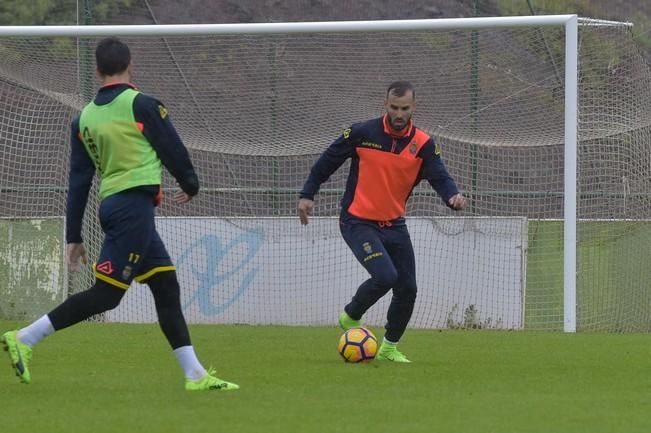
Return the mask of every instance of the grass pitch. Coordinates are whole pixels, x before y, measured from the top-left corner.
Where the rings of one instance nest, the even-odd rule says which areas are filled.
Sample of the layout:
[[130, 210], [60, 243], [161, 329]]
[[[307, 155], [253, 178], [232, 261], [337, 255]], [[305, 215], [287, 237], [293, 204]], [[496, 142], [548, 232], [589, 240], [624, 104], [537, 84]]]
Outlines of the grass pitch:
[[[651, 341], [648, 335], [579, 334], [485, 331], [408, 331], [400, 347], [414, 362], [405, 366], [375, 361], [364, 365], [345, 364], [335, 350], [340, 331], [334, 328], [224, 326], [191, 326], [193, 341], [202, 362], [216, 366], [218, 375], [241, 385], [239, 392], [185, 392], [182, 374], [157, 325], [125, 325], [85, 323], [56, 334], [36, 347], [31, 365], [32, 384], [20, 384], [11, 370], [4, 352], [0, 372], [0, 432], [96, 432], [283, 432], [389, 432], [504, 433], [651, 432], [651, 374]], [[21, 325], [15, 322], [0, 322], [3, 331]]]

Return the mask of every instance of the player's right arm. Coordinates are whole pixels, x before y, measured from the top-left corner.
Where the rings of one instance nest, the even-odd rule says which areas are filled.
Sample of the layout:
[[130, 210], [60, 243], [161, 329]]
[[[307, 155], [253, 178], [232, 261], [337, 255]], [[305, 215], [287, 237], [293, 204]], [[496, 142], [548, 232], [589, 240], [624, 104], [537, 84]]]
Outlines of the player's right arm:
[[71, 123], [71, 141], [69, 178], [66, 211], [66, 255], [68, 265], [71, 271], [79, 271], [79, 258], [85, 263], [87, 262], [86, 253], [81, 234], [82, 223], [89, 192], [95, 172], [95, 167], [82, 142], [79, 133], [79, 117]]
[[314, 197], [317, 193], [322, 183], [326, 182], [333, 173], [349, 158], [353, 156], [356, 146], [359, 141], [359, 132], [355, 124], [352, 127], [345, 130], [340, 137], [331, 144], [321, 155], [312, 167], [301, 191], [298, 206], [298, 211], [300, 220], [303, 225], [308, 224], [310, 215], [314, 206]]

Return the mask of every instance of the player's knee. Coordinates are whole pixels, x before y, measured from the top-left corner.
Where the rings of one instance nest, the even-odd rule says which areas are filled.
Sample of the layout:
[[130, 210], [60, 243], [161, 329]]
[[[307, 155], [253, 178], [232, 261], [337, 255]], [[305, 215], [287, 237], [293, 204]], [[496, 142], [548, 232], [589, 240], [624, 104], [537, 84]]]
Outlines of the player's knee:
[[92, 288], [97, 306], [100, 307], [100, 311], [107, 311], [116, 308], [120, 303], [126, 291], [122, 289], [100, 280], [97, 280]]
[[382, 288], [391, 288], [395, 286], [398, 280], [398, 274], [394, 267], [385, 267], [378, 270], [372, 274], [372, 278], [375, 286]]
[[155, 274], [150, 278], [146, 282], [150, 288], [158, 308], [180, 304], [180, 288], [176, 274], [173, 270], [168, 272], [162, 272]]
[[412, 304], [415, 302], [417, 295], [417, 289], [415, 284], [409, 284], [403, 285], [399, 284], [393, 291], [393, 295], [399, 302], [407, 304]]
[[411, 288], [410, 287], [407, 291], [406, 296], [409, 300], [409, 302], [414, 303], [417, 297], [417, 291], [415, 287]]

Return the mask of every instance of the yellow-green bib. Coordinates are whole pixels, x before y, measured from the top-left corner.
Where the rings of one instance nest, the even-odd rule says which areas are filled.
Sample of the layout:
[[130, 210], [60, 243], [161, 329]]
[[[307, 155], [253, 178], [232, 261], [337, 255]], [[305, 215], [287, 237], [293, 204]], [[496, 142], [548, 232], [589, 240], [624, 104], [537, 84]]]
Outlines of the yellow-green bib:
[[159, 185], [161, 181], [161, 163], [154, 149], [138, 127], [133, 110], [133, 102], [139, 92], [133, 89], [127, 89], [108, 104], [100, 105], [91, 102], [82, 110], [80, 118], [80, 135], [86, 149], [94, 163], [101, 177], [100, 190], [100, 199], [130, 188], [146, 185]]

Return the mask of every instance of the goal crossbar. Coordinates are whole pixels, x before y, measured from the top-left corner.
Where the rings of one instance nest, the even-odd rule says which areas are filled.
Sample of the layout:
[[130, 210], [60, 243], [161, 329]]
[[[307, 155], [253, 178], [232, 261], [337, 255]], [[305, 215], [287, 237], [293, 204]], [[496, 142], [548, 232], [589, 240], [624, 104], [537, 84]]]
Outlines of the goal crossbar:
[[563, 26], [577, 19], [577, 15], [542, 15], [540, 16], [522, 16], [432, 19], [367, 21], [298, 22], [284, 23], [211, 24], [142, 25], [37, 26], [0, 26], [0, 37], [20, 36], [25, 37], [65, 37], [110, 36], [116, 35], [127, 36], [150, 36], [251, 34], [364, 32], [388, 32], [457, 29], [473, 29], [507, 27]]

